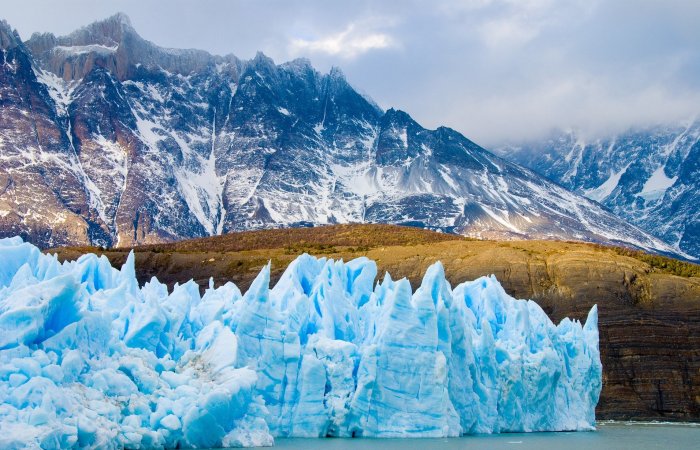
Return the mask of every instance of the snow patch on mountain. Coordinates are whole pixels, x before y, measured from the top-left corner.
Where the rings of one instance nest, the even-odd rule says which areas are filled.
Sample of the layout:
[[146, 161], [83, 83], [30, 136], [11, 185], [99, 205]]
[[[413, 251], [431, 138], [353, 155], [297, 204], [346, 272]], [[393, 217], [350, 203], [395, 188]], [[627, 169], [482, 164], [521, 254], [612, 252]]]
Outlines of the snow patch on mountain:
[[105, 55], [106, 54], [110, 54], [116, 52], [119, 46], [108, 46], [96, 44], [92, 44], [90, 45], [62, 46], [56, 46], [53, 50], [67, 55], [74, 56], [93, 53]]
[[610, 174], [610, 177], [602, 184], [594, 189], [583, 190], [585, 196], [602, 204], [606, 198], [611, 195], [611, 194], [618, 185], [622, 176], [630, 165], [628, 165], [618, 171]]
[[643, 197], [647, 201], [652, 201], [660, 199], [665, 194], [666, 190], [672, 186], [677, 181], [678, 177], [677, 175], [671, 178], [668, 177], [665, 173], [665, 166], [661, 166], [653, 172], [650, 178], [645, 183], [642, 189], [639, 193], [639, 196]]

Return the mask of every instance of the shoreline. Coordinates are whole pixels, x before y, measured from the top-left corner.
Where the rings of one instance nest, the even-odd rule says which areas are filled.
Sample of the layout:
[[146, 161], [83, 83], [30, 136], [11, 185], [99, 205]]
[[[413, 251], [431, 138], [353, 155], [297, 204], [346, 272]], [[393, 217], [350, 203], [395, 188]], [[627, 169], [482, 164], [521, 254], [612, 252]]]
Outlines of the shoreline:
[[601, 420], [596, 422], [596, 426], [604, 425], [624, 425], [635, 426], [639, 425], [648, 426], [668, 426], [670, 425], [677, 426], [700, 427], [700, 422], [684, 421], [646, 421], [624, 420]]

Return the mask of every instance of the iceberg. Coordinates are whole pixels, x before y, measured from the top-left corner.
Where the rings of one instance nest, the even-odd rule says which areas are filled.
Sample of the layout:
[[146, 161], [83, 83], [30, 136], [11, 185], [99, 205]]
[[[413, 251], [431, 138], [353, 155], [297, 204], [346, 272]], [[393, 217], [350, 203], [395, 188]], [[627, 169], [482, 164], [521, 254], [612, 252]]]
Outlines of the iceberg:
[[141, 287], [136, 279], [133, 252], [119, 271], [103, 255], [85, 254], [75, 261], [61, 262], [19, 238], [0, 239], [0, 448], [180, 448], [270, 446], [276, 437], [447, 437], [475, 433], [592, 430], [603, 377], [598, 346], [597, 309], [593, 307], [584, 324], [567, 319], [555, 326], [535, 302], [510, 298], [493, 275], [451, 287], [439, 262], [431, 265], [415, 293], [406, 279], [395, 281], [387, 274], [377, 283], [377, 264], [364, 257], [345, 262], [302, 254], [290, 264], [274, 287], [270, 288], [270, 266], [265, 266], [244, 294], [231, 282], [215, 288], [212, 281], [202, 296], [198, 285], [191, 281], [170, 290], [154, 278]]

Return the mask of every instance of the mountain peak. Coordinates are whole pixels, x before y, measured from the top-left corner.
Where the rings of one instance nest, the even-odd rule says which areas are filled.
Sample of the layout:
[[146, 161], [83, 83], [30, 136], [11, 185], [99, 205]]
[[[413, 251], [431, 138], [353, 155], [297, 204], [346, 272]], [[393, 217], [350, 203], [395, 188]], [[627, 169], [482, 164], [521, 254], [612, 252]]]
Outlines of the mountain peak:
[[293, 60], [282, 64], [282, 67], [298, 72], [315, 71], [311, 62], [308, 58], [297, 58]]
[[336, 66], [332, 66], [326, 78], [328, 81], [330, 89], [335, 92], [345, 91], [349, 88], [352, 89], [349, 84], [343, 72], [340, 68]]
[[118, 12], [112, 16], [108, 17], [110, 18], [105, 19], [105, 21], [109, 21], [121, 24], [122, 25], [128, 27], [132, 27], [131, 21], [127, 14], [122, 12]]
[[330, 70], [329, 75], [333, 80], [346, 80], [346, 78], [342, 70], [342, 69], [337, 66], [332, 66]]
[[384, 115], [382, 119], [383, 121], [391, 123], [391, 122], [402, 125], [405, 125], [411, 122], [414, 122], [410, 115], [404, 111], [392, 107], [387, 110]]
[[131, 24], [131, 21], [127, 15], [121, 12], [107, 18], [93, 23], [77, 30], [66, 37], [75, 45], [87, 45], [96, 44], [109, 46], [118, 45], [122, 42], [127, 35], [139, 36]]
[[273, 59], [264, 54], [262, 51], [258, 51], [253, 59], [249, 60], [246, 65], [248, 67], [252, 70], [257, 71], [262, 71], [262, 73], [274, 73], [277, 67]]
[[8, 22], [4, 20], [0, 20], [0, 49], [6, 49], [13, 48], [19, 45], [21, 41], [16, 31], [12, 28]]
[[5, 20], [4, 19], [0, 19], [0, 31], [9, 32], [13, 32], [13, 30], [9, 23]]
[[266, 55], [261, 51], [257, 51], [255, 56], [252, 60], [251, 63], [255, 65], [265, 64], [266, 65], [270, 64], [275, 65], [274, 60]]
[[96, 26], [103, 26], [108, 25], [120, 28], [124, 31], [134, 31], [131, 21], [128, 15], [122, 12], [118, 12], [118, 13], [101, 20], [96, 21], [86, 27], [88, 28]]

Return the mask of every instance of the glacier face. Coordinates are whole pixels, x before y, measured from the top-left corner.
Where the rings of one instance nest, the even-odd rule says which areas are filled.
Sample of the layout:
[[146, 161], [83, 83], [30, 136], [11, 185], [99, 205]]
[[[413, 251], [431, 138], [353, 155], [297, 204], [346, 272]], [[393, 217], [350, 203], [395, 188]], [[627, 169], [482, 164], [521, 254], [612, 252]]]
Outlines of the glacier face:
[[18, 238], [0, 239], [0, 448], [66, 448], [71, 447], [124, 448], [244, 446], [271, 445], [275, 436], [439, 437], [511, 431], [590, 430], [595, 426], [594, 410], [600, 393], [602, 372], [598, 347], [597, 308], [593, 307], [584, 325], [566, 318], [556, 327], [536, 303], [510, 298], [494, 277], [485, 277], [450, 288], [439, 262], [430, 267], [415, 293], [406, 279], [394, 281], [388, 274], [376, 285], [377, 265], [364, 257], [345, 262], [303, 255], [292, 262], [274, 287], [269, 288], [270, 267], [264, 268], [244, 295], [233, 283], [207, 289], [202, 297], [194, 281], [175, 286], [172, 292], [154, 278], [140, 288], [135, 278], [133, 253], [120, 271], [111, 267], [107, 259], [90, 254], [64, 264]]

